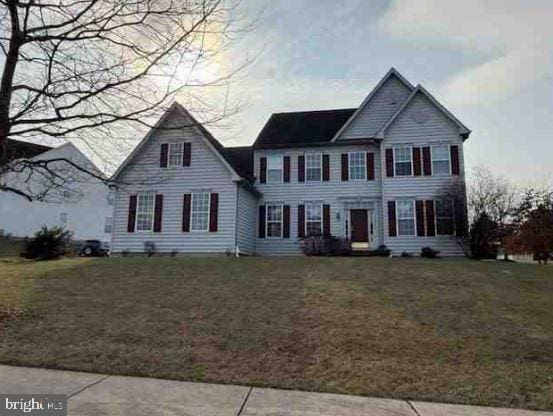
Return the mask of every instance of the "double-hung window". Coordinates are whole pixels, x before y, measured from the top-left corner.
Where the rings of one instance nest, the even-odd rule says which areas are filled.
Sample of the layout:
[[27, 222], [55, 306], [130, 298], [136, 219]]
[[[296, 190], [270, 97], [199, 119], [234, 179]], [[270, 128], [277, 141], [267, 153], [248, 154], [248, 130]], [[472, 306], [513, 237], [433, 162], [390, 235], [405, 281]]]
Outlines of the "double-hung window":
[[176, 143], [169, 143], [168, 156], [168, 166], [182, 166], [183, 160], [184, 146], [184, 142], [178, 142]]
[[192, 195], [191, 225], [191, 231], [207, 231], [209, 223], [210, 196], [210, 192], [194, 192]]
[[365, 161], [366, 154], [363, 152], [354, 152], [349, 154], [349, 180], [366, 180], [366, 159]]
[[414, 200], [398, 200], [397, 203], [397, 214], [398, 236], [410, 236], [415, 235], [415, 219]]
[[282, 212], [283, 208], [280, 204], [270, 204], [266, 206], [267, 214], [266, 229], [266, 233], [267, 237], [279, 238], [282, 237], [283, 223], [283, 216]]
[[436, 231], [437, 235], [453, 235], [454, 231], [454, 214], [453, 201], [449, 199], [443, 200], [435, 200], [435, 211]]
[[412, 152], [411, 148], [406, 146], [407, 147], [398, 147], [394, 148], [395, 176], [412, 176]]
[[317, 203], [307, 203], [306, 206], [306, 236], [315, 236], [322, 235], [322, 205]]
[[267, 159], [267, 182], [272, 183], [279, 183], [283, 181], [283, 159], [282, 155], [275, 154], [273, 155], [269, 155]]
[[321, 154], [305, 154], [305, 167], [306, 179], [308, 182], [313, 181], [321, 181], [322, 175], [322, 158]]
[[450, 155], [449, 146], [445, 145], [438, 145], [436, 146], [432, 146], [431, 150], [432, 156], [432, 173], [435, 175], [450, 175]]
[[137, 195], [136, 231], [153, 231], [154, 206], [154, 193], [148, 192], [144, 192]]

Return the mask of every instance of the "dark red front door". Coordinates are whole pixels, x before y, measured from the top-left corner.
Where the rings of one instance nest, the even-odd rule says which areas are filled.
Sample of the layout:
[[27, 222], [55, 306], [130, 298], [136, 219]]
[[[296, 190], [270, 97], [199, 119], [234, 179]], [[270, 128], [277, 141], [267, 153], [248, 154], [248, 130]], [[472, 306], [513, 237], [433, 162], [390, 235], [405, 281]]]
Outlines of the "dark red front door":
[[351, 219], [351, 242], [368, 242], [368, 213], [366, 209], [354, 209], [350, 211]]

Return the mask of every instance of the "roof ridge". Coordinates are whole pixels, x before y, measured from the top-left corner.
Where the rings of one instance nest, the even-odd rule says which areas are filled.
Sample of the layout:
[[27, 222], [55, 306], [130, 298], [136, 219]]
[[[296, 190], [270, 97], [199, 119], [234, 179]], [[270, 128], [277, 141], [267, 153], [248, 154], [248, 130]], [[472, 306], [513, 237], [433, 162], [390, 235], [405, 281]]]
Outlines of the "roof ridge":
[[282, 112], [272, 113], [272, 115], [290, 114], [307, 113], [319, 113], [326, 112], [347, 111], [354, 111], [356, 110], [355, 106], [350, 108], [345, 108], [331, 109], [311, 110], [292, 111], [286, 112]]

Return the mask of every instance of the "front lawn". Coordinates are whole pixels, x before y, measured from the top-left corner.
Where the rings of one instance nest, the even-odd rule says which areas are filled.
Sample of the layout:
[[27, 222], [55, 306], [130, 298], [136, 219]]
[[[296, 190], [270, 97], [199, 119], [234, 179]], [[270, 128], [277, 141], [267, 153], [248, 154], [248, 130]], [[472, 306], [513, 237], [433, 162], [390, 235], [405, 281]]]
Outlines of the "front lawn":
[[413, 399], [546, 409], [553, 410], [553, 268], [524, 264], [446, 260], [361, 258], [145, 258], [69, 259], [50, 262], [0, 261], [0, 363], [177, 379], [211, 381]]

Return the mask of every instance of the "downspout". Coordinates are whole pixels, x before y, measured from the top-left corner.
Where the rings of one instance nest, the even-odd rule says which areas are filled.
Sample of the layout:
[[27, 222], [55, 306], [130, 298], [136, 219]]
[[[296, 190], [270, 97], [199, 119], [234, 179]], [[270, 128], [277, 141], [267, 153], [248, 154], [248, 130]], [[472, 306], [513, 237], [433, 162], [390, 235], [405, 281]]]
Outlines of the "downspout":
[[238, 236], [238, 224], [239, 216], [238, 212], [239, 206], [239, 193], [240, 195], [239, 187], [240, 187], [239, 183], [236, 183], [236, 188], [235, 209], [235, 227], [234, 240], [234, 252], [236, 257], [239, 257]]

